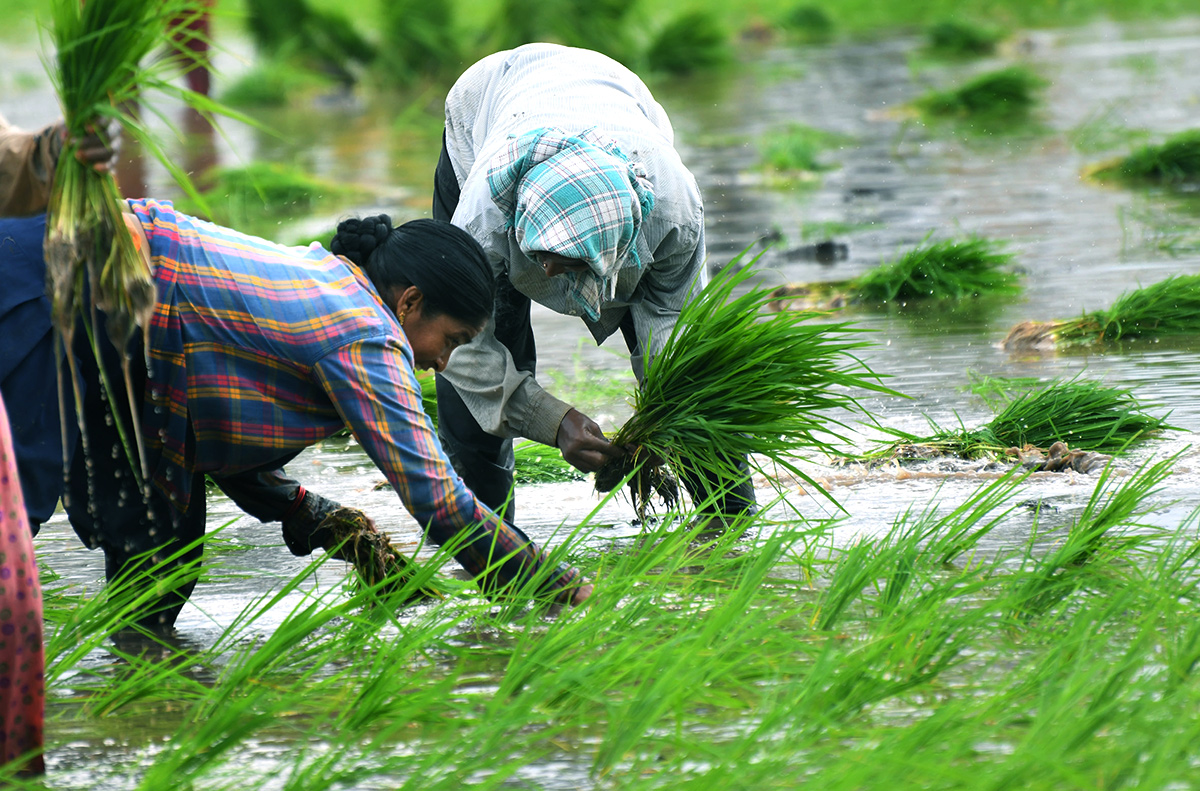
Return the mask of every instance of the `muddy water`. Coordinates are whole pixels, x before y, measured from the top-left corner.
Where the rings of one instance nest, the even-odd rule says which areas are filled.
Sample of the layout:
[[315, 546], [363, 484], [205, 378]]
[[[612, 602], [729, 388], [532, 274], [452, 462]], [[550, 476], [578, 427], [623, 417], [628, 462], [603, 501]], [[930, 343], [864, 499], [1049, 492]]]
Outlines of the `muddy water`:
[[[764, 283], [843, 279], [855, 276], [933, 234], [937, 238], [974, 233], [1008, 243], [1026, 277], [1023, 297], [948, 308], [910, 306], [881, 312], [849, 311], [840, 316], [874, 332], [863, 359], [908, 399], [868, 397], [862, 405], [883, 424], [912, 431], [924, 430], [926, 416], [943, 425], [976, 425], [992, 415], [982, 402], [961, 389], [970, 371], [993, 376], [1053, 378], [1081, 374], [1133, 390], [1144, 403], [1158, 405], [1180, 429], [1119, 463], [1122, 472], [1160, 454], [1182, 454], [1150, 521], [1175, 528], [1200, 501], [1197, 452], [1190, 448], [1200, 430], [1200, 341], [1186, 339], [1090, 352], [1039, 356], [1011, 356], [996, 345], [1012, 324], [1029, 319], [1061, 318], [1109, 305], [1121, 293], [1172, 274], [1200, 271], [1200, 253], [1171, 256], [1152, 245], [1154, 231], [1129, 217], [1156, 210], [1180, 220], [1198, 208], [1179, 196], [1100, 187], [1079, 178], [1085, 166], [1126, 149], [1082, 153], [1071, 143], [1074, 133], [1119, 128], [1150, 130], [1156, 138], [1197, 125], [1200, 22], [1187, 21], [1166, 27], [1102, 25], [1024, 35], [1004, 57], [966, 65], [938, 65], [914, 61], [915, 38], [808, 48], [768, 47], [754, 53], [738, 74], [657, 85], [655, 91], [675, 121], [678, 142], [706, 197], [710, 259], [717, 266], [765, 236], [780, 238], [762, 257]], [[296, 136], [282, 140], [226, 124], [227, 138], [213, 138], [208, 156], [224, 165], [262, 158], [302, 162], [320, 175], [344, 177], [379, 189], [371, 202], [346, 211], [385, 209], [402, 219], [425, 214], [437, 131], [390, 132], [392, 119], [406, 106], [371, 106], [340, 100], [273, 116], [270, 122]], [[999, 67], [1016, 58], [1026, 61], [1051, 81], [1039, 128], [1001, 138], [967, 134], [952, 126], [929, 128], [897, 114], [901, 104], [929, 88], [954, 84], [968, 73]], [[830, 467], [813, 458], [810, 470], [844, 509], [836, 532], [844, 540], [885, 530], [900, 511], [932, 502], [954, 505], [1002, 470], [982, 464], [932, 465], [925, 469]], [[225, 526], [226, 543], [210, 556], [246, 577], [201, 584], [178, 624], [184, 638], [208, 646], [251, 598], [296, 573], [303, 565], [284, 550], [276, 527], [259, 525], [216, 497], [209, 527]], [[382, 477], [351, 440], [332, 440], [306, 452], [288, 469], [308, 487], [367, 509], [402, 545], [417, 546], [417, 530], [391, 492], [374, 490]], [[794, 121], [845, 134], [853, 140], [828, 155], [832, 168], [816, 187], [782, 190], [763, 185], [753, 172], [759, 135]], [[543, 311], [536, 314], [542, 369], [628, 376], [618, 343], [595, 349], [578, 323]], [[519, 521], [533, 537], [543, 540], [588, 518], [599, 506], [587, 482], [523, 487], [518, 494]], [[54, 118], [54, 102], [42, 80], [33, 45], [8, 44], [0, 75], [0, 107], [17, 123], [32, 125]], [[1096, 476], [1039, 473], [1024, 484], [1018, 499], [1043, 502], [1042, 526], [1064, 523], [1086, 503]], [[68, 580], [94, 585], [102, 575], [102, 557], [82, 549], [61, 516], [38, 537], [38, 553]], [[628, 504], [614, 500], [594, 513], [592, 542], [618, 549], [639, 532]], [[792, 487], [769, 516], [815, 518], [838, 513], [827, 501]], [[992, 546], [1026, 541], [1035, 518], [1025, 507], [991, 538]], [[68, 779], [94, 748], [85, 740], [51, 758]], [[832, 263], [815, 262], [803, 246], [827, 238], [846, 246], [846, 256]], [[615, 399], [590, 407], [602, 424], [616, 425], [628, 407]], [[332, 215], [281, 224], [279, 238], [332, 224]], [[143, 173], [149, 195], [174, 194], [159, 168], [147, 164]], [[831, 222], [848, 229], [804, 238], [804, 229]], [[850, 438], [861, 447], [878, 434], [856, 426]], [[329, 567], [318, 577], [321, 585], [338, 585], [338, 569]], [[223, 71], [236, 74], [240, 62], [230, 57]]]

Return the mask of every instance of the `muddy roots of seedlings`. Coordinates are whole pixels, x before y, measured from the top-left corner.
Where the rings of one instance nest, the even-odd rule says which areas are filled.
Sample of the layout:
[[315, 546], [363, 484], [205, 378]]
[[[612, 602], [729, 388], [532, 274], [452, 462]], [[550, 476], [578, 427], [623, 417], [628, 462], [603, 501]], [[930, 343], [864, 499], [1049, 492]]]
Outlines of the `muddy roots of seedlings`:
[[595, 487], [598, 492], [605, 493], [610, 492], [628, 477], [628, 486], [631, 500], [641, 521], [645, 521], [645, 513], [652, 497], [657, 496], [669, 510], [679, 501], [679, 483], [664, 463], [650, 458], [643, 448], [634, 453], [609, 461], [595, 473]]
[[[327, 531], [330, 537], [325, 548], [332, 556], [350, 563], [354, 568], [363, 584], [369, 587], [386, 582], [380, 592], [386, 595], [395, 593], [403, 589], [418, 571], [418, 566], [392, 546], [386, 534], [380, 532], [361, 510], [344, 507], [333, 511], [321, 522], [320, 531]], [[444, 594], [432, 586], [426, 585], [408, 593], [402, 605], [424, 600], [444, 598]]]

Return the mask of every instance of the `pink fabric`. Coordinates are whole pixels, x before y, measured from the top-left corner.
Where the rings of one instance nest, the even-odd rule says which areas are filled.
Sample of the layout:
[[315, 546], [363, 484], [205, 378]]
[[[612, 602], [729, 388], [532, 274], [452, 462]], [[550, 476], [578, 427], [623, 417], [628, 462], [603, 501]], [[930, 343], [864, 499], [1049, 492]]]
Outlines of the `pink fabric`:
[[6, 410], [0, 398], [0, 756], [6, 764], [35, 750], [37, 754], [26, 762], [23, 772], [36, 773], [44, 771], [43, 757], [44, 691], [43, 612], [41, 593], [31, 534], [21, 493]]

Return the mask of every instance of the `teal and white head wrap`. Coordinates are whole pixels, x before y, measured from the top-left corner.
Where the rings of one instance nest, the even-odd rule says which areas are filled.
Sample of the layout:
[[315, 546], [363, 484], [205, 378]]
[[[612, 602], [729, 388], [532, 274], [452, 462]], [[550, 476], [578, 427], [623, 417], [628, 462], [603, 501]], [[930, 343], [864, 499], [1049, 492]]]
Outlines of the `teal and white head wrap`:
[[543, 128], [510, 138], [508, 146], [489, 163], [488, 180], [492, 198], [507, 219], [521, 251], [531, 258], [536, 252], [549, 252], [587, 263], [589, 271], [559, 275], [566, 280], [567, 294], [593, 321], [598, 319], [602, 300], [614, 298], [618, 271], [627, 264], [642, 267], [635, 244], [641, 223], [654, 207], [654, 191], [641, 164], [630, 162], [614, 142], [590, 129], [573, 136], [557, 128]]

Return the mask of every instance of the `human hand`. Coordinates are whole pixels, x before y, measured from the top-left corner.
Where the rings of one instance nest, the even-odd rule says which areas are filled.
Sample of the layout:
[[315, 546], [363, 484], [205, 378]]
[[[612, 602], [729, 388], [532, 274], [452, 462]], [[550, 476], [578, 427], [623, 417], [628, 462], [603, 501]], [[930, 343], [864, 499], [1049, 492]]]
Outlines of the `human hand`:
[[[555, 598], [556, 605], [580, 606], [590, 597], [594, 589], [594, 584], [583, 581], [581, 577], [578, 582], [562, 589]], [[576, 568], [571, 568], [569, 572], [573, 575], [578, 575], [580, 571]]]
[[85, 164], [89, 164], [99, 173], [108, 172], [115, 168], [120, 148], [120, 125], [112, 118], [98, 117], [95, 121], [88, 125], [88, 134], [82, 137], [70, 138], [64, 123], [60, 121], [54, 126], [54, 136], [59, 141], [58, 151], [68, 142], [74, 142], [76, 146], [75, 155], [76, 159]]
[[583, 472], [593, 472], [600, 468], [608, 459], [621, 457], [627, 453], [624, 449], [611, 443], [604, 435], [598, 424], [572, 407], [564, 417], [560, 425], [556, 439], [556, 443], [566, 461]]
[[590, 583], [586, 583], [576, 588], [570, 602], [571, 606], [580, 606], [588, 599], [594, 590], [594, 586]]

